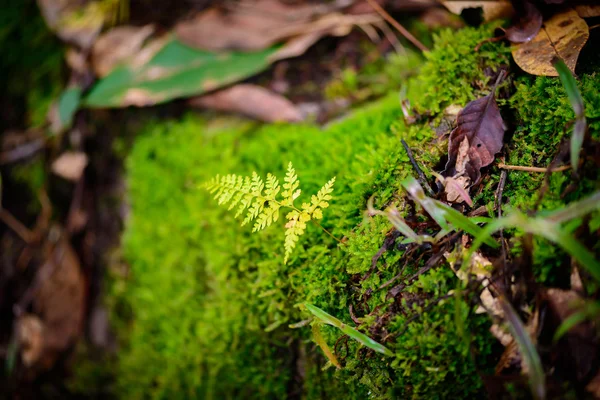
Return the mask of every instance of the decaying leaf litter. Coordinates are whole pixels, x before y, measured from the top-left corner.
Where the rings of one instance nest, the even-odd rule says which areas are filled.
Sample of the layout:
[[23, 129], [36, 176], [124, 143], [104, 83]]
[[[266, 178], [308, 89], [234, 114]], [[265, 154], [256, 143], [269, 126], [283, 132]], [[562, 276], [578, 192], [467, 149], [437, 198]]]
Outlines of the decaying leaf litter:
[[[207, 95], [189, 100], [190, 105], [243, 113], [264, 121], [298, 121], [305, 118], [293, 103], [261, 87], [246, 84], [227, 86], [264, 70], [280, 59], [299, 56], [325, 35], [344, 36], [353, 28], [389, 30], [382, 15], [361, 3], [334, 2], [328, 7], [303, 4], [293, 6], [270, 0], [255, 7], [243, 2], [231, 11], [209, 8], [176, 24], [171, 35], [158, 34], [154, 26], [112, 28], [101, 34], [102, 25], [111, 25], [110, 16], [122, 7], [122, 2], [106, 2], [108, 11], [94, 8], [87, 26], [73, 25], [70, 6], [61, 10], [67, 16], [56, 17], [56, 6], [49, 1], [40, 2], [49, 26], [64, 40], [74, 44], [69, 63], [73, 71], [72, 84], [82, 95], [64, 97], [57, 103], [59, 124], [55, 130], [76, 137], [78, 108], [148, 106], [211, 92]], [[506, 127], [497, 100], [499, 86], [515, 72], [493, 71], [486, 86], [489, 94], [461, 106], [448, 139], [448, 160], [444, 168], [419, 175], [418, 161], [410, 159], [422, 182], [408, 181], [402, 183], [411, 199], [414, 214], [433, 219], [429, 224], [416, 225], [413, 219], [406, 221], [391, 207], [384, 212], [399, 232], [382, 251], [391, 251], [396, 240], [411, 248], [405, 255], [429, 259], [416, 275], [397, 277], [403, 282], [390, 287], [387, 297], [397, 300], [408, 285], [456, 251], [455, 269], [469, 284], [463, 294], [482, 292], [476, 298], [484, 309], [502, 309], [504, 313], [491, 313], [498, 330], [511, 333], [510, 358], [520, 360], [518, 370], [526, 374], [534, 397], [544, 399], [546, 391], [543, 363], [536, 348], [538, 339], [543, 341], [543, 330], [552, 330], [581, 309], [564, 305], [566, 298], [594, 303], [594, 296], [538, 287], [524, 275], [517, 278], [525, 289], [498, 283], [518, 269], [527, 270], [527, 244], [522, 258], [506, 262], [507, 250], [503, 240], [500, 255], [486, 247], [474, 257], [468, 257], [484, 240], [491, 247], [498, 247], [493, 232], [514, 227], [555, 241], [573, 256], [578, 269], [597, 277], [599, 272], [593, 254], [560, 226], [564, 223], [580, 217], [597, 208], [597, 195], [589, 198], [554, 216], [512, 214], [482, 229], [463, 203], [472, 204], [471, 195], [481, 189], [481, 182], [503, 151]], [[516, 64], [529, 74], [561, 77], [575, 113], [570, 146], [570, 159], [575, 181], [581, 151], [585, 154], [586, 126], [583, 103], [573, 76], [579, 55], [590, 35], [586, 18], [597, 17], [595, 5], [580, 5], [573, 9], [555, 8], [542, 2], [523, 2], [521, 17], [505, 29], [505, 38], [513, 43], [512, 53]], [[30, 309], [32, 313], [19, 316], [12, 342], [25, 367], [52, 368], [56, 354], [66, 350], [82, 330], [80, 311], [60, 316], [62, 306], [72, 303], [83, 310], [81, 267], [67, 244], [57, 244], [46, 260], [60, 259], [55, 267], [40, 265], [36, 276], [46, 273], [52, 276], [39, 288], [35, 279], [26, 293], [35, 293]], [[81, 185], [83, 172], [88, 162], [85, 152], [59, 151], [52, 156], [52, 171], [62, 179], [75, 182], [75, 192]], [[389, 355], [387, 347], [308, 303], [307, 308], [319, 319], [336, 327], [368, 348]], [[490, 20], [511, 15], [511, 2], [447, 2], [440, 2], [454, 13], [483, 6], [483, 18]], [[561, 335], [579, 352], [580, 341], [594, 340], [594, 330], [588, 327], [584, 334], [563, 329]], [[427, 195], [419, 185], [433, 187], [433, 173], [439, 173], [446, 190]], [[315, 332], [315, 340], [335, 366], [344, 368], [327, 344]], [[208, 33], [228, 25], [234, 25], [217, 35], [218, 40], [202, 41]], [[541, 316], [544, 302], [551, 304], [554, 320]], [[48, 238], [39, 240], [44, 247], [56, 240], [56, 230], [49, 229]], [[380, 337], [384, 322], [378, 322], [366, 333]], [[577, 364], [577, 372], [591, 380], [594, 374]], [[14, 161], [14, 150], [4, 150], [1, 159]], [[580, 321], [597, 318], [592, 306]], [[75, 300], [60, 299], [61, 290], [73, 293]], [[263, 11], [268, 9], [279, 17], [265, 20]], [[15, 227], [14, 221], [2, 213], [4, 224]], [[573, 360], [560, 351], [559, 358], [570, 364]], [[249, 98], [263, 105], [263, 109], [251, 107]], [[69, 216], [72, 226], [78, 214], [76, 209]], [[524, 290], [529, 295], [519, 301], [519, 290]], [[563, 166], [554, 164], [546, 169], [547, 173]], [[79, 207], [81, 200], [74, 196], [72, 206]], [[485, 274], [472, 271], [484, 264]], [[439, 230], [432, 236], [430, 227], [436, 224]], [[51, 351], [50, 361], [42, 355], [44, 351]], [[454, 294], [449, 292], [440, 302], [451, 298]], [[99, 79], [90, 84], [90, 73]], [[63, 260], [65, 251], [72, 262]], [[498, 364], [498, 375], [505, 368]], [[596, 346], [587, 349], [593, 354]]]

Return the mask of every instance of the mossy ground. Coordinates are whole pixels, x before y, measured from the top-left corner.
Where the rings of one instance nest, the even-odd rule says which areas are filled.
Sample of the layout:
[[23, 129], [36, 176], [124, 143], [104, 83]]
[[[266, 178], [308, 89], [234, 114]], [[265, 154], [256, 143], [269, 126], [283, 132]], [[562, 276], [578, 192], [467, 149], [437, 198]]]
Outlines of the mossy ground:
[[[131, 268], [127, 276], [114, 276], [110, 300], [123, 345], [118, 356], [115, 393], [124, 398], [417, 398], [476, 398], [483, 391], [480, 374], [493, 371], [495, 339], [488, 333], [490, 322], [486, 315], [476, 315], [467, 301], [456, 296], [436, 302], [460, 283], [446, 263], [426, 273], [394, 299], [381, 284], [393, 278], [406, 263], [406, 276], [417, 271], [423, 262], [402, 259], [406, 249], [395, 245], [382, 255], [368, 279], [362, 279], [392, 229], [385, 217], [365, 218], [366, 201], [373, 196], [377, 209], [399, 200], [401, 178], [415, 174], [400, 141], [404, 139], [415, 152], [415, 158], [427, 172], [438, 168], [446, 151], [446, 143], [437, 137], [434, 128], [441, 120], [444, 108], [455, 103], [461, 106], [488, 92], [494, 72], [509, 65], [509, 50], [502, 44], [485, 44], [479, 53], [472, 52], [476, 44], [491, 34], [491, 27], [441, 32], [419, 75], [406, 83], [413, 110], [431, 115], [415, 125], [406, 126], [396, 92], [323, 129], [309, 125], [257, 125], [238, 121], [209, 121], [192, 115], [177, 121], [152, 121], [137, 139], [127, 164], [131, 210], [123, 240], [125, 256]], [[317, 227], [311, 225], [287, 265], [283, 264], [283, 226], [275, 226], [254, 235], [199, 186], [217, 174], [273, 173], [282, 178], [289, 160], [297, 170], [304, 193], [313, 193], [332, 176], [337, 176], [332, 204], [324, 213], [323, 226], [342, 241], [341, 245]], [[573, 115], [557, 78], [519, 78], [512, 100], [502, 102], [504, 112], [515, 114], [518, 124], [508, 143], [508, 164], [545, 166], [556, 151], [560, 133]], [[310, 316], [299, 304], [308, 301], [351, 325], [350, 305], [361, 322], [358, 328], [394, 351], [395, 357], [383, 357], [350, 341], [337, 347], [343, 369], [323, 368], [327, 362], [311, 339], [311, 327], [289, 328]], [[505, 192], [510, 207], [528, 208], [534, 201], [542, 176], [511, 171]], [[598, 188], [597, 172], [587, 172], [578, 190], [561, 200], [559, 194], [569, 182], [569, 172], [554, 174], [544, 207], [553, 208]], [[599, 76], [583, 75], [581, 85], [586, 104], [592, 137], [597, 138], [600, 130]], [[540, 242], [537, 254], [541, 280], [551, 279], [569, 264], [555, 259], [556, 247]], [[483, 182], [476, 206], [492, 203], [499, 173], [493, 166]], [[341, 335], [334, 327], [325, 327], [323, 333], [332, 349]]]

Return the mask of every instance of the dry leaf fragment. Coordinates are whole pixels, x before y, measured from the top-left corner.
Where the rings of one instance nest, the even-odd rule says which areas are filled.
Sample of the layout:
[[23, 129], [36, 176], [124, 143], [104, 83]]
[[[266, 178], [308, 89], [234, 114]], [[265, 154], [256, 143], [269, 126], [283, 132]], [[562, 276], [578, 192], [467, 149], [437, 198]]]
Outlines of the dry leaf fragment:
[[505, 73], [501, 73], [491, 93], [479, 99], [472, 101], [457, 115], [457, 127], [451, 132], [449, 140], [448, 160], [445, 170], [442, 174], [446, 176], [454, 176], [458, 173], [466, 173], [473, 184], [477, 184], [481, 176], [480, 169], [492, 163], [496, 154], [502, 149], [505, 127], [495, 99], [495, 88]]
[[84, 170], [88, 163], [88, 158], [86, 154], [82, 152], [75, 152], [67, 151], [60, 155], [52, 164], [51, 168], [54, 173], [59, 176], [70, 181], [77, 182], [81, 177]]
[[18, 342], [21, 348], [21, 358], [25, 366], [29, 367], [37, 363], [43, 354], [44, 346], [44, 325], [40, 319], [37, 316], [29, 314], [25, 314], [20, 316], [17, 322], [17, 334]]
[[[584, 381], [589, 374], [594, 368], [594, 360], [597, 353], [597, 336], [596, 331], [592, 322], [586, 320], [579, 323], [569, 329], [556, 346], [557, 368], [562, 370], [568, 375], [580, 382]], [[572, 290], [566, 290], [551, 288], [546, 291], [546, 297], [548, 301], [550, 314], [547, 316], [550, 320], [550, 326], [556, 326], [561, 323], [580, 310], [584, 301], [581, 296]]]
[[600, 16], [600, 5], [577, 5], [576, 7], [575, 5], [575, 10], [581, 18], [591, 18]]
[[514, 11], [511, 2], [507, 0], [476, 1], [475, 1], [442, 1], [442, 4], [452, 13], [460, 15], [463, 10], [471, 8], [482, 8], [483, 12], [483, 17], [485, 21], [490, 21], [501, 18], [505, 18], [511, 16]]
[[571, 9], [555, 15], [544, 23], [538, 34], [530, 42], [512, 45], [512, 52], [514, 60], [524, 71], [534, 75], [551, 76], [559, 76], [553, 65], [552, 60], [557, 57], [563, 59], [570, 70], [574, 72], [579, 54], [589, 37], [589, 30], [587, 24], [575, 11]]
[[104, 23], [113, 11], [110, 7], [100, 4], [101, 2], [85, 0], [37, 0], [38, 5], [47, 25], [63, 40], [77, 45], [83, 49], [89, 49], [100, 32]]
[[92, 51], [92, 63], [94, 71], [98, 77], [103, 77], [107, 75], [118, 65], [137, 55], [142, 48], [144, 43], [154, 31], [153, 25], [147, 25], [142, 27], [123, 26], [112, 29], [100, 36], [94, 44]]
[[234, 9], [227, 11], [217, 8], [211, 8], [200, 13], [192, 19], [180, 22], [175, 28], [175, 32], [178, 39], [189, 46], [201, 49], [214, 51], [225, 50], [235, 50], [250, 51], [264, 49], [274, 44], [295, 36], [319, 32], [324, 35], [333, 31], [341, 25], [348, 26], [348, 21], [354, 21], [367, 16], [372, 20], [380, 21], [382, 19], [371, 12], [366, 14], [358, 15], [347, 15], [331, 11], [337, 7], [322, 6], [317, 8], [312, 4], [299, 4], [293, 5], [274, 0], [259, 0], [257, 1], [241, 1]]
[[301, 114], [294, 104], [285, 98], [266, 89], [256, 85], [246, 84], [240, 84], [203, 96], [189, 100], [191, 105], [220, 111], [235, 112], [266, 122], [298, 122], [303, 119]]

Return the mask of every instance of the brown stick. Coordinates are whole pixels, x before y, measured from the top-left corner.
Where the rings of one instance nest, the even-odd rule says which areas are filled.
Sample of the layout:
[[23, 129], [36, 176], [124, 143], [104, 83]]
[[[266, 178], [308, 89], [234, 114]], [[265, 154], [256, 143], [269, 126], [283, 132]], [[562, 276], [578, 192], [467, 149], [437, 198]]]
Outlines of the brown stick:
[[425, 46], [405, 28], [393, 18], [374, 0], [367, 0], [371, 7], [379, 14], [389, 23], [403, 36], [423, 52], [430, 50]]
[[0, 207], [0, 220], [17, 234], [25, 243], [30, 244], [33, 240], [33, 233], [18, 220], [10, 213], [6, 210]]
[[[544, 173], [548, 171], [548, 168], [523, 166], [507, 165], [499, 162], [498, 167], [500, 168], [510, 170], [514, 170], [528, 172], [537, 172]], [[571, 169], [571, 165], [567, 165], [552, 169], [548, 172], [559, 172]]]

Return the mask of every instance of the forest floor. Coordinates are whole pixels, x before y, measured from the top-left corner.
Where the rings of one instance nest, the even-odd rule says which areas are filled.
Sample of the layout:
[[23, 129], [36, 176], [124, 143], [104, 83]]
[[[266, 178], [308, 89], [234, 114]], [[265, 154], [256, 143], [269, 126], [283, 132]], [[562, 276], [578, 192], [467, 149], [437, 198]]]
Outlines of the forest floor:
[[[445, 389], [436, 394], [418, 373], [401, 379], [398, 370], [411, 370], [397, 342], [420, 315], [442, 318], [430, 310], [462, 290], [468, 315], [487, 308], [488, 322], [476, 317], [465, 323], [487, 358], [464, 373], [482, 377], [474, 387], [500, 399], [520, 388], [534, 397], [597, 396], [600, 379], [596, 324], [598, 317], [598, 184], [600, 103], [597, 93], [598, 6], [581, 4], [577, 10], [528, 1], [525, 16], [514, 25], [506, 15], [490, 16], [489, 10], [445, 8], [434, 1], [264, 2], [255, 11], [244, 1], [225, 4], [223, 16], [211, 0], [175, 3], [103, 0], [83, 10], [85, 23], [68, 19], [82, 10], [60, 8], [50, 0], [41, 10], [30, 0], [7, 11], [12, 22], [0, 36], [8, 57], [0, 66], [7, 88], [1, 99], [0, 194], [0, 383], [0, 391], [12, 398], [111, 398], [131, 380], [141, 385], [135, 367], [148, 362], [125, 336], [136, 330], [131, 325], [147, 291], [134, 277], [147, 260], [130, 254], [133, 249], [152, 245], [153, 228], [145, 238], [134, 236], [147, 228], [138, 220], [154, 218], [152, 202], [144, 203], [148, 213], [131, 204], [146, 195], [145, 183], [131, 183], [132, 177], [147, 178], [155, 157], [174, 168], [173, 180], [192, 156], [214, 160], [198, 177], [239, 172], [215, 168], [270, 168], [283, 162], [250, 153], [253, 146], [268, 145], [286, 155], [302, 135], [324, 153], [349, 136], [347, 148], [369, 148], [378, 163], [354, 178], [361, 191], [338, 177], [340, 203], [348, 208], [331, 213], [351, 215], [337, 226], [326, 216], [321, 227], [331, 237], [321, 250], [322, 235], [308, 229], [307, 245], [284, 252], [291, 260], [290, 279], [320, 255], [346, 267], [339, 275], [341, 299], [328, 302], [326, 294], [314, 294], [311, 312], [296, 310], [302, 290], [287, 287], [285, 302], [256, 305], [266, 318], [256, 323], [269, 334], [255, 343], [277, 345], [262, 355], [294, 372], [282, 382], [265, 373], [273, 391], [262, 393], [265, 397], [320, 398], [307, 387], [312, 376], [329, 396], [348, 394], [317, 373], [323, 365], [339, 367], [337, 379], [358, 382], [351, 392], [358, 398], [367, 392], [376, 397], [449, 395]], [[213, 381], [165, 383], [154, 375], [144, 382], [149, 392], [122, 391], [134, 395], [207, 394], [194, 385], [214, 387], [215, 396], [251, 392], [262, 370], [252, 378], [223, 387]], [[267, 235], [261, 245], [234, 229], [212, 231], [211, 218], [230, 218], [216, 213], [203, 222], [207, 230], [244, 244], [255, 257], [246, 268], [261, 271], [257, 277], [240, 268], [240, 277], [263, 279], [261, 255], [281, 264], [281, 254], [260, 247], [277, 242]], [[545, 120], [560, 121], [560, 134], [531, 142], [524, 129], [545, 133], [548, 123], [527, 107], [539, 101], [540, 107], [557, 107]], [[198, 129], [214, 150], [188, 154], [188, 130]], [[486, 236], [479, 225], [502, 215], [503, 197], [508, 208], [519, 210]], [[181, 147], [186, 155], [170, 155], [148, 137], [164, 135], [173, 128], [172, 148]], [[320, 327], [322, 323], [340, 327], [321, 307], [356, 326], [341, 336]], [[465, 66], [442, 49], [473, 54], [479, 65]], [[283, 332], [300, 319], [313, 325], [312, 334]], [[194, 262], [230, 264], [205, 248]], [[565, 59], [562, 81], [528, 76], [556, 76], [555, 55]], [[183, 222], [178, 227], [192, 248], [203, 246]], [[226, 157], [242, 143], [249, 145], [239, 163]], [[426, 365], [431, 380], [447, 385], [434, 363]], [[477, 261], [461, 276], [460, 265], [472, 265], [461, 257], [471, 248]], [[426, 274], [440, 263], [451, 267], [449, 276]], [[308, 186], [331, 179], [306, 170]], [[211, 138], [228, 130], [237, 132], [224, 144]], [[539, 32], [548, 34], [557, 54], [549, 54]], [[362, 136], [381, 131], [393, 136], [362, 141]], [[450, 34], [466, 28], [464, 35], [466, 50]], [[396, 362], [382, 362], [373, 353], [395, 354]], [[409, 382], [382, 390], [383, 379]], [[353, 124], [356, 120], [356, 136], [336, 132]], [[365, 211], [373, 218], [376, 229], [361, 223]], [[474, 359], [473, 345], [465, 345], [460, 354]], [[260, 298], [275, 293], [274, 287], [260, 287]], [[570, 319], [576, 328], [568, 334], [561, 323]], [[240, 248], [229, 255], [246, 265]], [[479, 340], [479, 332], [496, 329], [492, 337]], [[324, 171], [338, 171], [316, 156]], [[290, 139], [272, 140], [279, 128]], [[124, 379], [109, 372], [117, 362]], [[221, 279], [207, 267], [208, 281]], [[460, 348], [465, 338], [447, 339]], [[551, 337], [564, 328], [562, 342]], [[370, 121], [391, 114], [390, 122]], [[539, 244], [538, 235], [557, 245]], [[156, 327], [157, 336], [174, 328]], [[175, 194], [179, 201], [199, 200]], [[418, 293], [406, 288], [417, 281]], [[325, 283], [313, 292], [331, 290]], [[293, 23], [281, 17], [296, 14]], [[476, 114], [475, 128], [467, 116]], [[481, 241], [490, 245], [477, 253]], [[535, 213], [537, 207], [554, 214]], [[451, 309], [459, 316], [462, 305]]]

